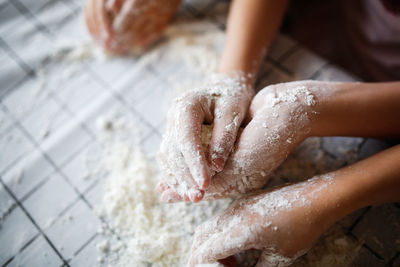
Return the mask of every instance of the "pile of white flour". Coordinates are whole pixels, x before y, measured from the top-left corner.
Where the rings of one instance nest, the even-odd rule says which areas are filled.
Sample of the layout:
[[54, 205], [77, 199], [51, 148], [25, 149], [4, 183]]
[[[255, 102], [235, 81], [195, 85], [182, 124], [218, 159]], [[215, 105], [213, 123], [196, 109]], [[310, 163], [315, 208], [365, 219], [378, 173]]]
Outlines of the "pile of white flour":
[[155, 266], [182, 266], [186, 263], [193, 233], [196, 226], [227, 206], [231, 200], [223, 200], [208, 202], [203, 202], [197, 205], [181, 203], [173, 204], [161, 204], [158, 199], [159, 195], [154, 190], [157, 180], [157, 171], [139, 149], [132, 148], [127, 144], [114, 144], [104, 162], [109, 172], [109, 180], [106, 186], [103, 207], [103, 213], [110, 221], [111, 227], [121, 238], [124, 245], [118, 250], [113, 252], [120, 254], [111, 265], [118, 266], [147, 266], [146, 263], [151, 263]]

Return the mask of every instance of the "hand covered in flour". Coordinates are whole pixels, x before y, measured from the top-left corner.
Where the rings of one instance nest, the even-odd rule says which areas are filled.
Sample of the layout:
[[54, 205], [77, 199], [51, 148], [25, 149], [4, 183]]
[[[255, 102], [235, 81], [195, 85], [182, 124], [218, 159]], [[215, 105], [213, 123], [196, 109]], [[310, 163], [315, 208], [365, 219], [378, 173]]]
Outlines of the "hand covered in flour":
[[[261, 188], [267, 181], [271, 172], [283, 162], [291, 151], [309, 135], [315, 113], [314, 108], [318, 99], [318, 92], [325, 83], [310, 81], [278, 84], [266, 87], [255, 96], [250, 107], [247, 120], [247, 124], [237, 139], [234, 150], [225, 165], [224, 170], [212, 177], [209, 187], [206, 189], [204, 199], [213, 199], [231, 197], [246, 193]], [[167, 199], [171, 201], [183, 201], [179, 194], [170, 194]]]
[[[253, 90], [244, 74], [237, 73], [232, 74], [220, 74], [213, 78], [211, 82], [202, 87], [189, 92], [176, 99], [168, 114], [167, 129], [161, 145], [158, 159], [162, 174], [162, 178], [156, 190], [162, 193], [161, 199], [166, 202], [177, 199], [196, 202], [200, 201], [203, 197], [204, 191], [210, 184], [211, 168], [215, 171], [221, 171], [224, 167], [225, 161], [233, 148], [239, 128], [244, 118], [253, 94]], [[201, 131], [203, 123], [214, 124], [208, 149], [202, 146], [202, 140]]]
[[288, 266], [298, 257], [306, 253], [307, 251], [320, 236], [335, 221], [326, 212], [325, 203], [321, 201], [333, 180], [333, 175], [328, 174], [313, 178], [307, 181], [241, 197], [237, 200], [221, 214], [205, 222], [196, 229], [189, 262], [189, 266], [200, 264], [216, 262], [246, 250], [254, 249], [262, 251], [256, 266]]
[[230, 197], [246, 193], [261, 188], [267, 181], [271, 172], [277, 168], [287, 157], [291, 151], [307, 137], [311, 131], [314, 114], [314, 107], [316, 103], [319, 88], [324, 83], [309, 81], [285, 83], [268, 86], [259, 92], [254, 98], [250, 106], [246, 125], [238, 139], [234, 151], [228, 160], [224, 170], [213, 177], [210, 185], [206, 192], [205, 198], [210, 199]]
[[123, 53], [127, 52], [134, 47], [142, 48], [150, 44], [158, 38], [177, 9], [181, 0], [121, 0], [89, 0], [85, 9], [85, 18], [88, 29], [93, 38], [106, 50], [115, 53]]

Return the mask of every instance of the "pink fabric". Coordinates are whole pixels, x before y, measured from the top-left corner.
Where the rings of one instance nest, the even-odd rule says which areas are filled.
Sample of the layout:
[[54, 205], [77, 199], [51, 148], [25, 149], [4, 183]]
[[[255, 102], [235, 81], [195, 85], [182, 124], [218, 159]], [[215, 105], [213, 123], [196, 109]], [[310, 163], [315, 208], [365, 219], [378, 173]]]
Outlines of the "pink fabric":
[[393, 10], [389, 11], [382, 1], [374, 0], [343, 0], [342, 5], [344, 16], [345, 30], [353, 49], [354, 56], [354, 60], [360, 60], [359, 65], [363, 72], [369, 75], [371, 80], [379, 81], [396, 80], [400, 80], [400, 16], [394, 14]]

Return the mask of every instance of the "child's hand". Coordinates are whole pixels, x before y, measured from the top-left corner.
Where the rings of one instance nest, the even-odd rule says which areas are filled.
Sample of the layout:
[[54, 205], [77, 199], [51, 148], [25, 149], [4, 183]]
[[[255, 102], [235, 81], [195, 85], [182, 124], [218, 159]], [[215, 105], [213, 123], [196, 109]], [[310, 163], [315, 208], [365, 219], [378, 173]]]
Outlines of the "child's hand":
[[89, 0], [85, 10], [85, 15], [86, 23], [90, 33], [93, 37], [105, 50], [116, 53], [123, 53], [127, 52], [134, 47], [144, 47], [156, 40], [164, 29], [180, 4], [180, 0], [170, 0], [166, 1], [156, 0]]
[[[237, 73], [230, 75], [219, 75], [211, 82], [203, 87], [188, 93], [176, 100], [168, 114], [167, 131], [162, 142], [159, 155], [159, 161], [162, 173], [162, 179], [156, 190], [163, 194], [161, 198], [165, 201], [178, 198], [182, 200], [197, 202], [202, 199], [205, 190], [210, 184], [210, 174], [209, 163], [214, 171], [221, 171], [234, 145], [238, 130], [244, 118], [253, 94], [253, 90], [248, 84], [246, 77]], [[208, 152], [203, 150], [201, 138], [201, 127], [204, 122], [213, 124], [213, 130]]]
[[301, 82], [303, 83], [292, 83], [280, 84], [266, 87], [255, 96], [251, 104], [248, 115], [250, 120], [239, 137], [234, 151], [228, 160], [225, 169], [212, 178], [210, 186], [206, 191], [206, 199], [229, 197], [249, 192], [253, 190], [261, 188], [267, 181], [271, 172], [277, 168], [286, 158], [291, 151], [308, 136], [311, 128], [313, 112], [312, 111], [315, 104], [316, 98], [311, 89], [314, 87], [314, 83]]
[[[266, 87], [255, 96], [251, 104], [248, 115], [250, 120], [237, 139], [235, 148], [225, 165], [224, 170], [211, 178], [210, 186], [205, 191], [205, 199], [212, 199], [236, 196], [262, 187], [268, 179], [270, 173], [282, 163], [293, 149], [309, 135], [314, 114], [313, 109], [317, 99], [315, 92], [322, 83], [306, 81], [305, 82], [280, 84]], [[171, 202], [183, 200], [181, 196], [171, 191], [165, 191], [161, 200]], [[192, 134], [199, 135], [189, 129]], [[176, 129], [182, 131], [181, 127]], [[200, 116], [199, 124], [202, 120]]]
[[332, 220], [325, 212], [324, 203], [320, 200], [334, 179], [329, 174], [308, 181], [242, 197], [236, 201], [221, 214], [200, 225], [196, 230], [191, 251], [189, 266], [197, 266], [195, 264], [215, 262], [246, 250], [255, 249], [262, 251], [257, 266], [286, 266], [290, 264], [298, 257], [304, 254], [329, 226]]

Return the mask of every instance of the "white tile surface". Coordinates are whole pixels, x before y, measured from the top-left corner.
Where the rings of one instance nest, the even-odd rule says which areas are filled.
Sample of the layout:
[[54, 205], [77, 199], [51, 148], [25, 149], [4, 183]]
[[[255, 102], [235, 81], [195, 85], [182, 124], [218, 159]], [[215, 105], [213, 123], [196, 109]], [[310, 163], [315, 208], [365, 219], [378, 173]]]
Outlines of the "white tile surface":
[[138, 58], [133, 56], [127, 56], [125, 57], [110, 57], [102, 59], [96, 59], [92, 60], [90, 65], [92, 70], [104, 81], [108, 83], [109, 85], [113, 86], [114, 82], [118, 82], [119, 77], [129, 74], [135, 74], [135, 68], [131, 67], [137, 62]]
[[19, 66], [17, 62], [10, 57], [1, 47], [0, 49], [0, 62], [1, 68], [0, 75], [0, 79], [2, 82], [0, 88], [0, 96], [2, 95], [17, 84], [26, 76], [26, 72]]
[[100, 261], [99, 252], [97, 248], [96, 247], [97, 243], [101, 242], [102, 239], [98, 236], [95, 237], [90, 243], [79, 252], [76, 257], [74, 257], [70, 263], [70, 266], [75, 267], [91, 266], [95, 266], [99, 265]]
[[22, 125], [35, 141], [39, 143], [47, 139], [52, 137], [60, 128], [62, 126], [72, 120], [72, 116], [56, 101], [52, 98], [49, 98], [48, 100], [32, 112], [28, 114], [22, 121]]
[[46, 158], [42, 154], [40, 151], [33, 151], [2, 175], [3, 180], [18, 199], [22, 199], [34, 188], [47, 179], [50, 174], [54, 172], [54, 168]]
[[305, 49], [300, 48], [292, 54], [286, 58], [282, 63], [282, 65], [295, 74], [295, 78], [298, 80], [310, 79], [312, 75], [316, 73], [319, 69], [327, 63], [327, 62], [318, 56], [309, 52]]
[[[79, 202], [75, 203], [73, 207], [64, 214], [53, 226], [46, 230], [47, 235], [64, 257], [66, 260], [72, 259], [75, 253], [91, 239], [96, 233], [100, 225], [100, 222], [93, 212], [81, 199]], [[68, 228], [68, 231], [63, 230]]]
[[169, 107], [170, 101], [167, 100], [171, 95], [168, 86], [168, 84], [164, 84], [160, 82], [158, 82], [153, 85], [147, 85], [140, 89], [144, 90], [148, 90], [148, 94], [134, 107], [153, 127], [157, 127], [161, 123], [166, 120], [166, 115]]
[[[0, 257], [0, 264], [2, 265], [12, 257], [29, 241], [36, 235], [38, 234], [38, 230], [37, 230], [29, 219], [19, 207], [16, 207], [1, 223], [0, 238], [1, 242]], [[7, 243], [6, 247], [2, 246]]]
[[327, 81], [332, 81], [351, 82], [360, 81], [360, 79], [355, 76], [348, 73], [342, 70], [338, 67], [331, 65], [327, 65], [329, 66], [324, 67], [324, 71], [320, 72], [318, 76], [315, 78], [316, 80]]
[[87, 106], [96, 101], [101, 96], [106, 93], [106, 89], [103, 86], [87, 73], [84, 72], [80, 74], [73, 80], [57, 90], [55, 90], [55, 93], [62, 102], [75, 114], [79, 114], [80, 112], [84, 112]]
[[78, 199], [78, 195], [74, 191], [70, 185], [59, 175], [55, 174], [42, 186], [26, 199], [23, 203], [27, 210], [42, 229], [46, 229], [59, 220], [59, 216], [61, 212], [65, 211], [66, 208]]
[[71, 8], [65, 3], [68, 1], [50, 1], [50, 4], [48, 4], [43, 8], [42, 8], [36, 12], [35, 11], [35, 16], [37, 19], [41, 24], [46, 26], [52, 33], [56, 33], [64, 21], [68, 16], [71, 16], [72, 12]]
[[14, 200], [11, 196], [1, 184], [0, 185], [0, 225], [1, 227], [1, 222], [3, 218], [5, 218], [6, 215], [11, 212], [12, 208], [14, 208], [16, 204]]
[[105, 179], [100, 179], [93, 187], [88, 190], [86, 194], [85, 194], [87, 199], [92, 206], [95, 210], [99, 208], [103, 201], [103, 196], [105, 191], [106, 181]]
[[27, 79], [16, 88], [9, 92], [2, 101], [3, 105], [8, 109], [11, 116], [18, 120], [22, 119], [23, 117], [32, 112], [39, 107], [50, 98], [50, 91], [46, 85], [48, 83], [44, 83], [40, 77], [36, 77]]
[[5, 132], [12, 126], [14, 122], [13, 121], [7, 113], [5, 113], [0, 103], [0, 136]]
[[40, 10], [47, 4], [52, 1], [50, 0], [20, 0], [20, 1], [30, 12], [35, 13]]
[[145, 68], [141, 68], [140, 71], [135, 71], [130, 74], [130, 72], [124, 74], [112, 85], [113, 89], [119, 94], [124, 96], [124, 99], [130, 106], [135, 107], [136, 104], [141, 102], [155, 87], [161, 86], [161, 82], [160, 82], [158, 77]]
[[6, 0], [5, 6], [1, 9], [0, 10], [0, 34], [4, 35], [5, 34], [9, 31], [13, 29], [20, 23], [25, 19], [20, 16], [21, 15], [17, 8], [9, 1]]
[[[57, 35], [58, 37], [66, 40], [67, 41], [82, 43], [86, 43], [90, 41], [91, 40], [89, 35], [88, 34], [86, 27], [82, 27], [83, 24], [84, 26], [84, 19], [83, 14], [79, 13], [75, 15], [74, 14], [74, 19], [72, 19], [65, 24], [60, 27], [57, 31]], [[82, 2], [84, 2], [80, 0], [76, 1]]]
[[[34, 24], [30, 23], [28, 27], [17, 27], [8, 33], [7, 37], [5, 41], [12, 50], [17, 53], [20, 58], [28, 65], [33, 68], [40, 66], [44, 61], [50, 51], [53, 51], [55, 47], [53, 42], [48, 36], [43, 33], [37, 31], [37, 29]], [[22, 23], [26, 25], [28, 21]]]
[[4, 136], [0, 136], [0, 173], [3, 173], [7, 167], [11, 165], [17, 160], [34, 149], [34, 147], [30, 140], [28, 140], [20, 130], [18, 127], [13, 126], [12, 130], [8, 131]]
[[75, 187], [82, 193], [83, 193], [94, 184], [97, 180], [102, 178], [105, 174], [101, 172], [92, 170], [100, 169], [96, 165], [99, 163], [102, 151], [102, 148], [96, 143], [92, 143], [81, 151], [70, 161], [62, 167], [62, 171], [68, 178]]
[[89, 134], [78, 124], [74, 123], [68, 123], [62, 126], [65, 129], [61, 129], [52, 136], [52, 138], [47, 139], [41, 144], [41, 148], [49, 155], [57, 166], [61, 166], [73, 155], [90, 142], [91, 138]]
[[93, 106], [91, 110], [87, 110], [86, 114], [87, 116], [82, 119], [89, 129], [93, 133], [101, 140], [103, 138], [107, 138], [108, 134], [99, 128], [97, 121], [100, 118], [113, 122], [114, 127], [118, 127], [121, 129], [125, 129], [125, 131], [121, 131], [121, 134], [114, 137], [118, 140], [130, 139], [128, 140], [136, 139], [135, 142], [139, 142], [141, 138], [147, 135], [151, 130], [146, 124], [142, 122], [137, 112], [133, 110], [135, 108], [129, 107], [113, 96], [104, 98], [100, 101], [101, 105]]
[[44, 238], [42, 235], [39, 235], [32, 243], [21, 252], [10, 262], [9, 266], [22, 266], [20, 267], [29, 266], [59, 266], [62, 264], [62, 260], [60, 258]]

